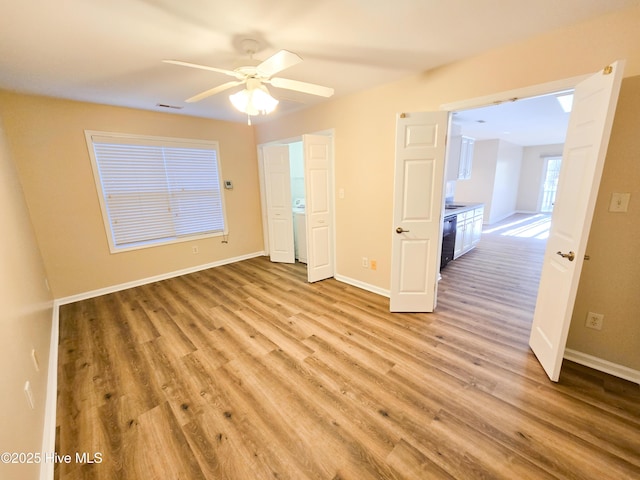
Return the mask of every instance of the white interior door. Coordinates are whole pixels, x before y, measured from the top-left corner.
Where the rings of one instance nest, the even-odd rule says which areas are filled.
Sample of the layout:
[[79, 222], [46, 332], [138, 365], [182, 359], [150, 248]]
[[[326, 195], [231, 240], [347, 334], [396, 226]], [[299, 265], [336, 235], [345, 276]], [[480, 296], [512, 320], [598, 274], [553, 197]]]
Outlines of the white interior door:
[[448, 123], [448, 112], [425, 112], [398, 115], [396, 127], [396, 147], [394, 192], [390, 310], [394, 312], [432, 312], [436, 305], [436, 293], [442, 238], [442, 206], [445, 159], [445, 146]]
[[329, 278], [334, 276], [333, 233], [331, 157], [331, 137], [319, 135], [303, 135], [305, 178], [307, 248], [307, 263], [308, 281], [313, 282]]
[[550, 231], [546, 249], [537, 301], [529, 344], [552, 381], [558, 381], [565, 348], [587, 241], [599, 186], [623, 72], [623, 65], [618, 62], [580, 83], [575, 89], [572, 113], [570, 117]]
[[295, 263], [293, 222], [293, 214], [291, 202], [291, 188], [289, 154], [289, 147], [285, 145], [274, 145], [263, 147], [265, 190], [269, 236], [269, 244], [270, 258], [272, 262]]

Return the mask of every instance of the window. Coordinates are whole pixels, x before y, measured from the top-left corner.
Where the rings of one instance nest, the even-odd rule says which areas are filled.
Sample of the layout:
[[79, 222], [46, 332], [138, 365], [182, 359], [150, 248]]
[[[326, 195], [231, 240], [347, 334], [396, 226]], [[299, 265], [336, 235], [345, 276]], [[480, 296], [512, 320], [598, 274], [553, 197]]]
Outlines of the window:
[[558, 182], [562, 160], [562, 156], [551, 156], [545, 158], [545, 167], [544, 180], [542, 186], [542, 198], [540, 211], [544, 213], [549, 213], [553, 211], [557, 189]]
[[202, 237], [227, 234], [217, 142], [138, 136], [113, 133], [86, 131], [86, 135], [111, 253]]

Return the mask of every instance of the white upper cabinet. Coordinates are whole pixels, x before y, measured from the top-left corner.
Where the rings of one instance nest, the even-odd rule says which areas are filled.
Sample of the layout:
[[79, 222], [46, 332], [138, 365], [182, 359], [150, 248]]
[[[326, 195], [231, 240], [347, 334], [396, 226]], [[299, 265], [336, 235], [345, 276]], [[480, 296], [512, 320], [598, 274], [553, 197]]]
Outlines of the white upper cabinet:
[[447, 156], [446, 180], [451, 181], [469, 179], [471, 174], [472, 163], [475, 139], [467, 136], [462, 135], [460, 125], [453, 123], [449, 132]]
[[460, 149], [458, 173], [458, 179], [463, 180], [470, 179], [471, 177], [472, 164], [475, 140], [472, 137], [462, 136]]

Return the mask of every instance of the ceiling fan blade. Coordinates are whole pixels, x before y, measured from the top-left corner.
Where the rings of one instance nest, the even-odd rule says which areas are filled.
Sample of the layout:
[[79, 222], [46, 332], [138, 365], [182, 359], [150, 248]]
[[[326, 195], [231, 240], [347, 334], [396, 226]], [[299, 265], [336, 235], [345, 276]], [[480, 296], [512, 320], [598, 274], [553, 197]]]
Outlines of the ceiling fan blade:
[[245, 82], [241, 81], [231, 81], [205, 91], [187, 99], [185, 102], [189, 103], [193, 103], [201, 100], [208, 97], [216, 94]]
[[238, 72], [233, 71], [219, 68], [202, 65], [186, 62], [175, 60], [163, 60], [164, 63], [172, 64], [182, 66], [210, 71], [215, 72], [222, 73], [240, 79], [244, 79], [244, 75]]
[[281, 50], [276, 53], [265, 60], [256, 67], [256, 71], [259, 76], [268, 78], [275, 74], [301, 62], [302, 58], [296, 54], [286, 50]]
[[326, 97], [331, 97], [334, 93], [334, 89], [332, 88], [304, 82], [288, 79], [275, 77], [268, 81], [275, 87], [297, 91], [314, 95]]

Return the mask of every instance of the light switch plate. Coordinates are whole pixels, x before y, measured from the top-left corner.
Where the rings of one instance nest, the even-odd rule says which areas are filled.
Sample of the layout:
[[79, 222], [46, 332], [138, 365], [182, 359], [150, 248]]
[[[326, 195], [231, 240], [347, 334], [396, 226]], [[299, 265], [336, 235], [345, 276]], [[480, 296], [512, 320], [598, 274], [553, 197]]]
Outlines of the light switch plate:
[[611, 202], [609, 208], [609, 212], [627, 212], [630, 199], [630, 193], [613, 193], [611, 198]]

